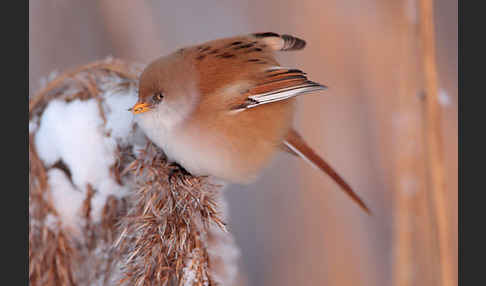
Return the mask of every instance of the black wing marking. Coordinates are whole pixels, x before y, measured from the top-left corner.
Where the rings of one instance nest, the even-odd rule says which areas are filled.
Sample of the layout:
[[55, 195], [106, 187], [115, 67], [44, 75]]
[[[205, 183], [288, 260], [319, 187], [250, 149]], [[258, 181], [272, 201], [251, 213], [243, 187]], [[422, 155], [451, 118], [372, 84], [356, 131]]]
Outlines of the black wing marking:
[[247, 92], [247, 100], [242, 104], [233, 109], [246, 109], [256, 107], [264, 104], [288, 99], [302, 94], [309, 93], [320, 90], [324, 90], [328, 88], [321, 84], [308, 80], [305, 73], [300, 70], [281, 67], [274, 67], [265, 71], [265, 74], [260, 82], [259, 82]]

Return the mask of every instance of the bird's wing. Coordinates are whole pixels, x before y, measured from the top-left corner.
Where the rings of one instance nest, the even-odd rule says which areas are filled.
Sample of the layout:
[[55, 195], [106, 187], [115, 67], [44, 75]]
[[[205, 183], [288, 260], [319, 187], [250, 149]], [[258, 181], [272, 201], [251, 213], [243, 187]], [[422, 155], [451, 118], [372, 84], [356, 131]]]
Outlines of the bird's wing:
[[[246, 96], [247, 98], [244, 103], [237, 106], [233, 109], [246, 109], [256, 107], [264, 104], [287, 99], [295, 96], [320, 90], [328, 89], [327, 87], [321, 84], [308, 80], [305, 73], [297, 69], [283, 67], [276, 65], [266, 67], [263, 73], [258, 76], [254, 86], [247, 91]], [[267, 47], [272, 51], [291, 51], [303, 49], [307, 45], [305, 41], [294, 36], [288, 35], [281, 35], [274, 33], [258, 33], [250, 35], [259, 42]], [[250, 59], [248, 60], [258, 62], [258, 59]]]
[[225, 89], [232, 86], [238, 86], [237, 94], [227, 95], [235, 97], [231, 99], [231, 109], [237, 109], [242, 110], [259, 106], [264, 104], [287, 99], [302, 94], [325, 89], [324, 85], [308, 80], [305, 73], [297, 69], [280, 67], [273, 54], [278, 51], [291, 51], [303, 49], [306, 44], [304, 40], [288, 35], [281, 35], [274, 33], [256, 33], [237, 37], [221, 39], [205, 43], [191, 48], [188, 54], [192, 56], [199, 73], [199, 90], [202, 95], [209, 97], [216, 94], [218, 90]]
[[305, 73], [297, 69], [294, 69], [282, 67], [271, 67], [265, 71], [265, 72], [254, 85], [252, 88], [248, 89], [246, 96], [246, 101], [242, 104], [235, 106], [235, 109], [247, 109], [259, 106], [265, 104], [290, 98], [303, 94], [327, 89], [327, 87], [321, 84], [308, 80]]
[[329, 175], [351, 198], [354, 201], [365, 211], [368, 213], [371, 213], [369, 209], [361, 199], [344, 180], [342, 177], [337, 174], [334, 170], [326, 161], [313, 151], [313, 149], [309, 146], [306, 143], [299, 133], [292, 128], [287, 135], [283, 143], [282, 149], [290, 153], [300, 157], [314, 167], [315, 167]]

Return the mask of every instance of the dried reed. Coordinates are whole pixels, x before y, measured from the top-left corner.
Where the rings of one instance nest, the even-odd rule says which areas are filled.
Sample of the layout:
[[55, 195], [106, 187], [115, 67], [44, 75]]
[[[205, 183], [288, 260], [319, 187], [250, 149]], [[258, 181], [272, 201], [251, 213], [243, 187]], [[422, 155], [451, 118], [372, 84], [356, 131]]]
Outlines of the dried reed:
[[[88, 184], [80, 218], [83, 222], [82, 235], [78, 237], [69, 229], [62, 226], [62, 218], [53, 205], [47, 178], [47, 168], [37, 154], [34, 137], [36, 130], [29, 133], [29, 216], [29, 280], [32, 285], [199, 285], [229, 284], [234, 275], [228, 275], [235, 266], [235, 255], [222, 260], [207, 250], [221, 243], [235, 249], [232, 239], [229, 235], [222, 235], [225, 225], [218, 210], [221, 198], [218, 186], [210, 182], [209, 178], [191, 176], [180, 172], [167, 162], [162, 151], [149, 142], [144, 150], [134, 155], [131, 148], [118, 146], [117, 161], [109, 171], [118, 183], [137, 186], [128, 197], [118, 198], [111, 196], [106, 200], [100, 221], [95, 223], [92, 218], [92, 199], [94, 191]], [[62, 74], [49, 82], [29, 101], [29, 120], [38, 124], [45, 108], [53, 99], [61, 99], [67, 102], [77, 99], [84, 100], [95, 98], [99, 104], [100, 117], [107, 123], [103, 112], [101, 90], [102, 83], [116, 76], [118, 84], [115, 88], [126, 89], [137, 85], [137, 74], [142, 70], [139, 66], [114, 59], [109, 59], [88, 64]], [[212, 256], [220, 269], [211, 269]], [[68, 166], [51, 166], [60, 168], [69, 173]], [[226, 280], [212, 278], [226, 276]]]
[[[126, 203], [114, 198], [109, 198], [103, 210], [102, 221], [99, 225], [91, 224], [90, 213], [92, 192], [88, 192], [84, 205], [84, 236], [75, 238], [69, 230], [63, 228], [59, 215], [53, 206], [50, 197], [46, 168], [38, 156], [34, 142], [35, 130], [29, 134], [29, 269], [29, 280], [32, 285], [89, 285], [100, 279], [106, 280], [110, 275], [109, 271], [111, 262], [113, 258], [108, 255], [92, 255], [97, 251], [104, 248], [111, 244], [116, 231], [114, 222], [118, 220], [120, 216], [126, 212]], [[108, 59], [91, 63], [60, 75], [51, 81], [34, 96], [29, 100], [29, 119], [33, 122], [38, 121], [43, 111], [50, 101], [54, 99], [62, 99], [69, 101], [76, 99], [85, 100], [96, 96], [98, 82], [94, 80], [116, 75], [127, 80], [127, 84], [136, 84], [136, 66], [127, 64], [121, 61]]]
[[130, 210], [129, 214], [122, 219], [123, 230], [118, 245], [125, 255], [124, 270], [126, 276], [121, 282], [128, 285], [214, 285], [210, 276], [207, 238], [210, 225], [214, 223], [224, 230], [225, 226], [221, 219], [221, 215], [217, 210], [216, 200], [218, 195], [218, 188], [205, 177], [195, 177], [185, 174], [168, 164], [162, 151], [150, 143], [129, 167], [131, 171], [135, 173], [137, 178], [142, 178], [140, 185], [133, 198], [135, 205]]

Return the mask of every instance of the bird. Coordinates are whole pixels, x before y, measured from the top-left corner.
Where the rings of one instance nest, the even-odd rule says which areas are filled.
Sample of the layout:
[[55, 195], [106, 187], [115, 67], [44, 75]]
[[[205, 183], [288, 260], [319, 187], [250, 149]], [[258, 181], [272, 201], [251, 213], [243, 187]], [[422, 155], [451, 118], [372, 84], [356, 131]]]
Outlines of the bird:
[[286, 152], [301, 158], [331, 177], [353, 201], [370, 215], [370, 210], [344, 179], [320, 156], [311, 148], [293, 126], [297, 96], [327, 90], [327, 86], [309, 80], [306, 73], [296, 68], [281, 66], [276, 59], [276, 52], [301, 50], [307, 45], [304, 40], [292, 35], [264, 32], [222, 38], [191, 46], [184, 47], [150, 62], [143, 70], [139, 78], [138, 101], [130, 110], [134, 115], [134, 120], [151, 141], [163, 150], [169, 160], [179, 165], [190, 174], [198, 176], [213, 176], [229, 183], [248, 184], [256, 180], [278, 151]]

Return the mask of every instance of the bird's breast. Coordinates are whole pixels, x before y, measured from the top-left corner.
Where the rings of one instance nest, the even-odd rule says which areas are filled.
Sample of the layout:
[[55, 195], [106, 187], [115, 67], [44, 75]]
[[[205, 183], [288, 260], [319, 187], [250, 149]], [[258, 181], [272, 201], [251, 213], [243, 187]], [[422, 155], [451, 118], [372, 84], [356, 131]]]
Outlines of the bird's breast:
[[169, 143], [167, 147], [172, 158], [183, 166], [190, 172], [196, 175], [211, 175], [235, 183], [248, 183], [254, 181], [262, 171], [270, 162], [291, 126], [293, 109], [293, 105], [289, 102], [280, 104], [269, 105], [264, 108], [244, 111], [233, 115], [223, 113], [213, 117], [195, 117], [182, 128], [174, 133], [173, 141]]
[[169, 159], [178, 163], [193, 175], [208, 175], [234, 183], [249, 183], [255, 180], [262, 171], [269, 163], [281, 144], [283, 139], [291, 126], [293, 106], [290, 102], [270, 104], [231, 115], [227, 113], [221, 113], [216, 116], [194, 116], [182, 124], [170, 127], [153, 119], [140, 122], [150, 140], [163, 149]]

